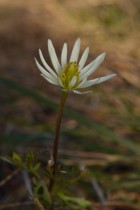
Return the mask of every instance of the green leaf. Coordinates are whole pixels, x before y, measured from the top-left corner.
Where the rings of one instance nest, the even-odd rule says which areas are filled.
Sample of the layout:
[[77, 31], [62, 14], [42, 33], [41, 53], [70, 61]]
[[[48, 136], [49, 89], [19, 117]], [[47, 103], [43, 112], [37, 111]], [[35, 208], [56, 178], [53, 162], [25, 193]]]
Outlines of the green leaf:
[[78, 209], [84, 209], [91, 206], [91, 202], [88, 201], [83, 198], [71, 197], [66, 195], [62, 193], [58, 193], [58, 197], [63, 201], [72, 207], [73, 205], [74, 209], [76, 207]]
[[34, 165], [32, 169], [35, 173], [36, 172], [40, 169], [41, 165], [41, 163], [39, 162], [35, 164], [35, 167]]
[[20, 155], [15, 152], [13, 152], [12, 157], [13, 160], [21, 161], [21, 159]]
[[36, 197], [44, 203], [48, 202], [50, 205], [51, 201], [51, 198], [46, 186], [45, 185], [44, 180], [43, 182], [42, 180], [38, 182], [34, 188], [34, 192], [35, 196]]
[[15, 152], [14, 151], [11, 158], [9, 158], [12, 162], [14, 164], [21, 170], [25, 170], [26, 168], [26, 167], [22, 159], [19, 154], [18, 154]]

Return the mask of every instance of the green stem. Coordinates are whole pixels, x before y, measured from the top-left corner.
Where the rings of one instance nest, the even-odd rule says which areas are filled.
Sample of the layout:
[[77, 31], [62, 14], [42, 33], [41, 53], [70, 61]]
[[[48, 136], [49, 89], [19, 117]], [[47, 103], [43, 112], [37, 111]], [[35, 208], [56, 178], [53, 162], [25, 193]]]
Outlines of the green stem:
[[66, 99], [68, 95], [68, 93], [63, 91], [61, 98], [59, 107], [57, 115], [55, 130], [55, 134], [53, 146], [52, 157], [53, 162], [52, 169], [53, 178], [51, 179], [50, 180], [48, 188], [49, 192], [51, 192], [54, 185], [56, 172], [57, 162], [58, 151], [59, 137], [61, 123], [62, 117], [63, 112], [65, 103], [66, 101]]

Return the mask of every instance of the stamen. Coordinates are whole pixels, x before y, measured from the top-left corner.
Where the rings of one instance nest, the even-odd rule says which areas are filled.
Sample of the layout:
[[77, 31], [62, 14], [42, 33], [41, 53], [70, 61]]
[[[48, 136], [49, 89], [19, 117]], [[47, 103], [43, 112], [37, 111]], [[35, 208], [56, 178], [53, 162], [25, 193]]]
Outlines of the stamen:
[[[79, 65], [78, 66], [77, 62], [69, 62], [62, 70], [60, 74], [60, 78], [63, 85], [64, 89], [70, 89], [68, 90], [72, 89], [77, 86], [79, 83], [79, 71], [78, 73]], [[71, 87], [71, 82], [74, 77], [76, 78], [76, 82], [74, 83], [74, 87], [72, 85]]]

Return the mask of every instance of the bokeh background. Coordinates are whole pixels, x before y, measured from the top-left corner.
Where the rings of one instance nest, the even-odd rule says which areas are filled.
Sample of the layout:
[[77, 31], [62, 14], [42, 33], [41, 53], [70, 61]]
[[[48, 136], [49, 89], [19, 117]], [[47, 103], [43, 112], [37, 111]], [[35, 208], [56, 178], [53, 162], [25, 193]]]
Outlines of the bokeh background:
[[[102, 65], [90, 78], [94, 78], [112, 73], [117, 73], [116, 77], [102, 84], [92, 87], [93, 93], [81, 96], [70, 94], [67, 103], [67, 108], [63, 117], [61, 134], [60, 139], [60, 157], [65, 164], [71, 167], [75, 164], [91, 169], [91, 179], [98, 184], [103, 195], [103, 200], [99, 195], [93, 183], [81, 184], [81, 190], [77, 190], [77, 196], [83, 196], [92, 201], [94, 209], [101, 209], [100, 204], [105, 201], [109, 210], [125, 210], [140, 209], [140, 180], [139, 176], [140, 168], [140, 144], [139, 140], [140, 124], [140, 100], [139, 95], [140, 81], [139, 83], [140, 51], [139, 43], [140, 37], [140, 0], [38, 0], [20, 1], [0, 0], [0, 149], [1, 157], [9, 155], [14, 151], [24, 154], [29, 148], [35, 150], [37, 154], [44, 156], [49, 154], [53, 139], [53, 135], [57, 106], [59, 102], [61, 91], [58, 87], [48, 84], [43, 78], [35, 65], [34, 56], [38, 58], [38, 49], [41, 48], [48, 63], [51, 65], [48, 55], [47, 48], [47, 41], [49, 37], [53, 42], [59, 58], [64, 41], [68, 43], [70, 53], [74, 42], [79, 36], [82, 40], [81, 53], [88, 45], [90, 48], [90, 55], [87, 62], [91, 62], [94, 58], [103, 52], [107, 53], [106, 59]], [[24, 209], [26, 204], [26, 209], [35, 208], [25, 202], [28, 201], [24, 179], [20, 173], [11, 175], [17, 170], [1, 159], [0, 162], [0, 209]], [[14, 187], [15, 192], [19, 195], [14, 197], [12, 192]], [[7, 176], [10, 177], [7, 181]]]

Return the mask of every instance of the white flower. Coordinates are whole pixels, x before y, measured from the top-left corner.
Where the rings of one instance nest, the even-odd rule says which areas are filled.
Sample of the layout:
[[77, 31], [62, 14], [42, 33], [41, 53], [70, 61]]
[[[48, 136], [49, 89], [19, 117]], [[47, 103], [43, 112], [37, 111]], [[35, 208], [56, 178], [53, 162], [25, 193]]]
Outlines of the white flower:
[[89, 52], [89, 47], [86, 48], [81, 57], [79, 61], [78, 61], [80, 49], [80, 45], [81, 43], [80, 39], [77, 40], [74, 45], [72, 51], [69, 61], [68, 62], [67, 53], [67, 45], [65, 42], [62, 49], [61, 57], [61, 61], [60, 63], [58, 59], [54, 48], [51, 40], [49, 38], [48, 43], [48, 50], [52, 64], [54, 68], [54, 70], [47, 64], [42, 53], [40, 49], [39, 50], [39, 55], [43, 66], [39, 64], [35, 57], [35, 60], [36, 64], [39, 69], [41, 72], [41, 74], [48, 82], [61, 87], [63, 91], [72, 91], [77, 94], [81, 94], [89, 92], [93, 92], [92, 91], [80, 92], [79, 89], [90, 87], [90, 86], [101, 83], [115, 76], [117, 74], [112, 74], [94, 79], [90, 80], [88, 80], [88, 78], [100, 65], [103, 61], [105, 57], [105, 53], [103, 53], [90, 63], [84, 67], [85, 64], [87, 60]]

